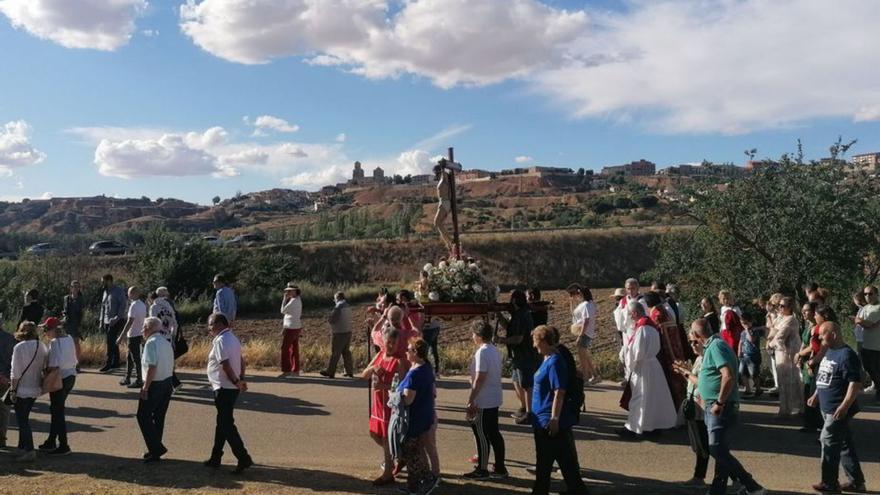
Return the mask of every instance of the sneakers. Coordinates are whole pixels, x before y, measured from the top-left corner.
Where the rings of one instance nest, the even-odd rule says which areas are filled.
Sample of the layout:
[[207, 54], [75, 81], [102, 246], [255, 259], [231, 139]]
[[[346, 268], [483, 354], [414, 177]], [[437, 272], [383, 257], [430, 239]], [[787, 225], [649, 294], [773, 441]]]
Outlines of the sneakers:
[[863, 393], [874, 393], [876, 390], [875, 384], [873, 382], [871, 385], [863, 389]]
[[476, 467], [474, 470], [461, 476], [462, 478], [470, 480], [486, 480], [490, 478], [490, 473], [486, 470], [482, 470]]
[[214, 468], [218, 468], [222, 465], [220, 459], [211, 458], [203, 462], [204, 467]]
[[329, 373], [330, 372], [326, 370], [322, 370], [318, 373], [322, 376], [326, 378], [332, 379], [335, 378], [334, 376]]
[[46, 452], [50, 455], [55, 456], [60, 456], [67, 455], [71, 453], [71, 450], [69, 446], [65, 445], [61, 446], [60, 446], [53, 450]]
[[520, 409], [510, 415], [511, 418], [515, 420], [522, 418], [527, 416], [526, 410], [524, 408], [520, 408]]
[[343, 376], [347, 378], [352, 378], [355, 376], [351, 373], [344, 373], [344, 375]]
[[505, 468], [494, 468], [489, 474], [489, 478], [497, 480], [503, 480], [509, 478], [509, 471]]
[[139, 381], [135, 381], [127, 385], [127, 388], [132, 389], [139, 389], [143, 387], [143, 382]]
[[172, 394], [175, 394], [179, 392], [183, 387], [183, 383], [178, 383], [177, 385], [173, 386], [172, 390]]
[[240, 474], [244, 472], [248, 468], [254, 465], [252, 458], [248, 457], [243, 460], [239, 460], [236, 467], [232, 470], [232, 474]]
[[119, 385], [123, 386], [127, 386], [131, 384], [131, 380], [128, 378], [124, 378], [119, 381]]
[[826, 493], [837, 494], [841, 493], [841, 487], [838, 485], [831, 485], [821, 482], [816, 484], [812, 485], [813, 490], [822, 493]]
[[56, 449], [57, 447], [56, 442], [47, 440], [42, 444], [37, 447], [39, 451], [43, 451], [48, 452]]
[[842, 492], [851, 493], [863, 493], [867, 491], [866, 486], [864, 482], [859, 483], [849, 482], [843, 483], [840, 488]]
[[595, 375], [589, 380], [589, 384], [592, 385], [596, 385], [601, 383], [603, 381], [602, 380], [601, 376], [597, 375]]

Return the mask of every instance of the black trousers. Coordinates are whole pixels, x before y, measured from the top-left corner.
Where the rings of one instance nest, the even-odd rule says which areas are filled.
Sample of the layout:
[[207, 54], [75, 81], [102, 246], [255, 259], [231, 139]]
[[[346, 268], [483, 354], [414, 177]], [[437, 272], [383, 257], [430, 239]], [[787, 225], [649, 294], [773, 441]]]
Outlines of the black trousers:
[[141, 357], [141, 350], [143, 342], [143, 337], [141, 336], [127, 338], [128, 340], [127, 367], [125, 377], [126, 381], [130, 379], [133, 371], [135, 371], [135, 382], [142, 382]]
[[60, 446], [67, 446], [68, 442], [66, 425], [65, 408], [65, 403], [68, 396], [75, 384], [76, 376], [72, 375], [62, 380], [62, 389], [50, 393], [50, 411], [51, 419], [49, 436], [46, 442], [53, 443], [57, 438]]
[[226, 389], [222, 388], [214, 391], [214, 401], [217, 412], [214, 442], [211, 459], [219, 461], [222, 458], [225, 444], [228, 443], [234, 455], [240, 462], [250, 458], [235, 424], [234, 417], [234, 407], [240, 392], [236, 389]]
[[699, 451], [695, 453], [695, 465], [693, 477], [699, 479], [705, 479], [707, 472], [710, 455], [708, 455], [708, 431], [704, 421], [700, 420], [695, 422], [698, 428], [700, 440], [704, 449], [706, 449], [706, 457], [702, 456]]
[[880, 400], [880, 351], [867, 349], [863, 347], [861, 353], [861, 357], [863, 364], [863, 366], [873, 382], [875, 389], [875, 398]]
[[119, 348], [116, 342], [120, 332], [124, 327], [125, 321], [121, 320], [112, 325], [106, 324], [102, 325], [105, 332], [106, 342], [106, 358], [105, 367], [118, 367], [120, 364], [120, 355]]
[[495, 471], [503, 471], [505, 469], [505, 443], [499, 429], [498, 419], [499, 415], [499, 408], [478, 409], [476, 416], [471, 426], [475, 439], [478, 457], [478, 468], [482, 470], [486, 470], [488, 465], [488, 457], [490, 450], [494, 451], [495, 465]]
[[536, 479], [531, 495], [549, 495], [551, 472], [554, 461], [558, 464], [566, 484], [568, 494], [575, 495], [583, 495], [587, 493], [587, 489], [581, 477], [579, 464], [572, 429], [560, 429], [556, 436], [551, 436], [545, 428], [533, 427], [536, 452]]
[[137, 420], [148, 451], [154, 455], [160, 455], [166, 450], [162, 442], [165, 418], [171, 398], [171, 378], [152, 382], [148, 390], [146, 400], [139, 399], [137, 414]]

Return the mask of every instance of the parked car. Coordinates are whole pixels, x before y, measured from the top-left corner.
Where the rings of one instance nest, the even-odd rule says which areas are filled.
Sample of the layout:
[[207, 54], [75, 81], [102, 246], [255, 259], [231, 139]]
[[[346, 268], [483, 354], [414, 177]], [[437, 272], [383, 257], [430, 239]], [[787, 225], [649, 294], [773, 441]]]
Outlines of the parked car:
[[45, 256], [49, 255], [58, 254], [61, 248], [55, 243], [48, 242], [46, 243], [42, 243], [36, 244], [31, 246], [26, 249], [26, 253], [33, 256]]
[[224, 241], [220, 237], [212, 235], [207, 235], [202, 237], [202, 241], [212, 246], [224, 246]]
[[251, 233], [249, 234], [242, 234], [237, 236], [232, 239], [228, 240], [225, 244], [232, 247], [250, 247], [260, 245], [265, 243], [266, 239], [264, 235], [255, 233]]
[[89, 248], [89, 254], [93, 256], [108, 255], [123, 255], [131, 251], [130, 248], [125, 245], [115, 241], [99, 241], [92, 244]]

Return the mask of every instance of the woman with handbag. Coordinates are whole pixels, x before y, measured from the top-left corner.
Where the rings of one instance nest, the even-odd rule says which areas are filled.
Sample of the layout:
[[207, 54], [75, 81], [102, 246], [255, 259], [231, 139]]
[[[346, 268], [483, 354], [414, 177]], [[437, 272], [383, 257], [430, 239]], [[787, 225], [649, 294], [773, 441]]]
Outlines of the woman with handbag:
[[[689, 436], [691, 447], [695, 454], [696, 458], [693, 477], [684, 484], [691, 486], [704, 486], [710, 455], [708, 449], [708, 431], [704, 419], [702, 400], [698, 394], [697, 387], [700, 371], [702, 367], [703, 352], [704, 348], [701, 340], [698, 339], [690, 332], [688, 336], [689, 345], [697, 356], [691, 368], [686, 362], [677, 361], [674, 366], [675, 371], [687, 380], [687, 397], [682, 405], [682, 412], [687, 422]], [[694, 321], [694, 325], [706, 325], [709, 323], [704, 319]]]
[[[75, 384], [77, 374], [76, 369], [78, 362], [76, 356], [76, 350], [73, 338], [66, 334], [58, 319], [51, 317], [46, 319], [43, 325], [45, 336], [49, 338], [47, 372], [43, 382], [43, 389], [50, 392], [50, 406], [51, 422], [49, 436], [45, 442], [39, 446], [39, 450], [52, 455], [65, 455], [71, 452], [68, 443], [65, 413], [65, 403], [68, 396]], [[55, 384], [49, 383], [56, 380]]]
[[36, 459], [31, 428], [29, 421], [29, 416], [35, 401], [42, 393], [42, 371], [46, 361], [47, 351], [44, 345], [38, 339], [36, 323], [29, 321], [23, 321], [14, 336], [20, 342], [14, 347], [11, 371], [11, 387], [8, 393], [14, 407], [19, 431], [17, 462], [31, 462]]

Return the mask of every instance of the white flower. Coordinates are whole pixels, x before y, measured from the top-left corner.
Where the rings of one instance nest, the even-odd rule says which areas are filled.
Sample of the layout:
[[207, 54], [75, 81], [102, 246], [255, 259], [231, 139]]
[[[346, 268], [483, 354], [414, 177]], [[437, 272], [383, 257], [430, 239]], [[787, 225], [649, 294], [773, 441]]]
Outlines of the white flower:
[[461, 260], [457, 260], [454, 262], [454, 266], [457, 268], [463, 268], [466, 266], [465, 261]]
[[473, 284], [471, 288], [472, 288], [474, 292], [478, 293], [482, 292], [482, 287], [478, 284]]
[[430, 263], [426, 263], [422, 269], [422, 270], [426, 272], [430, 272], [433, 268], [432, 264]]
[[431, 301], [436, 302], [440, 300], [440, 295], [437, 291], [433, 291], [428, 294], [428, 299]]
[[479, 267], [476, 263], [472, 263], [467, 267], [471, 270], [477, 272], [479, 271]]
[[438, 264], [438, 268], [443, 269], [445, 269], [447, 266], [447, 262], [445, 261], [440, 261]]

